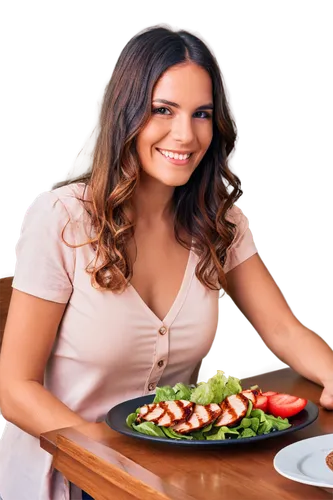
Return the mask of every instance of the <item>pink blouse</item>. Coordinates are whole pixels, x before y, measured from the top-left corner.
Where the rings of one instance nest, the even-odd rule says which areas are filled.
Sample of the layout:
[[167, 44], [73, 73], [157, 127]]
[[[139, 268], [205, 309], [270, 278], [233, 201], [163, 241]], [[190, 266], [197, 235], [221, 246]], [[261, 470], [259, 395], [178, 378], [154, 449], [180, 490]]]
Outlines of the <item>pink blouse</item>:
[[[122, 401], [153, 393], [157, 385], [173, 385], [180, 381], [189, 384], [190, 377], [199, 361], [207, 355], [213, 342], [218, 322], [218, 291], [212, 291], [201, 284], [194, 272], [199, 257], [191, 250], [181, 287], [170, 310], [162, 321], [150, 309], [131, 285], [121, 294], [98, 290], [92, 287], [85, 269], [95, 256], [90, 244], [73, 249], [62, 243], [61, 232], [69, 220], [63, 237], [70, 243], [86, 242], [90, 219], [76, 196], [82, 197], [84, 184], [77, 183], [41, 194], [28, 209], [16, 249], [17, 259], [13, 287], [26, 293], [51, 301], [67, 304], [45, 373], [45, 387], [72, 410], [91, 422], [103, 421], [110, 408]], [[70, 494], [67, 480], [52, 468], [52, 456], [40, 448], [39, 440], [26, 433], [11, 423], [7, 423], [0, 445], [0, 496], [5, 500], [69, 500]], [[236, 237], [227, 256], [225, 271], [230, 270], [257, 252], [247, 219], [239, 208], [233, 207], [231, 216], [237, 225]], [[71, 499], [81, 499], [80, 489], [71, 494]]]

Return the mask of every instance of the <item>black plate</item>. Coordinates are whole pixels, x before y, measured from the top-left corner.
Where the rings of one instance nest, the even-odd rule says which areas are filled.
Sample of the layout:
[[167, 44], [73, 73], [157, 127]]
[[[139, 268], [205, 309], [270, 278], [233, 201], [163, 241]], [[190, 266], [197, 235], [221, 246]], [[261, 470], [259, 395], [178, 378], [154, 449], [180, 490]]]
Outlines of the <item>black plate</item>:
[[145, 440], [179, 446], [201, 446], [212, 447], [218, 445], [236, 445], [263, 440], [284, 435], [301, 429], [311, 424], [317, 419], [319, 411], [317, 406], [313, 403], [309, 401], [304, 409], [300, 413], [288, 419], [292, 426], [284, 430], [272, 432], [268, 434], [247, 438], [238, 439], [216, 440], [180, 440], [151, 436], [140, 433], [128, 427], [126, 423], [126, 418], [130, 413], [134, 413], [137, 408], [153, 402], [155, 395], [153, 394], [129, 400], [119, 404], [112, 408], [108, 413], [106, 417], [106, 423], [114, 430], [122, 434], [132, 437]]

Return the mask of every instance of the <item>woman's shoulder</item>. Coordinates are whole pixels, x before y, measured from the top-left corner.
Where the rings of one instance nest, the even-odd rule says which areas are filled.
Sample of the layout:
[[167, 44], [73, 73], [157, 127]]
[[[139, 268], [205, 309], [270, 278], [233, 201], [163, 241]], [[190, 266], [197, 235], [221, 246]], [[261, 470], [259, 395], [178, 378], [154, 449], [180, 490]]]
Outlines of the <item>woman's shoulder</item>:
[[82, 219], [83, 216], [87, 214], [85, 206], [85, 202], [90, 201], [90, 193], [89, 186], [82, 182], [78, 182], [69, 184], [53, 189], [42, 194], [41, 196], [47, 198], [51, 200], [59, 201], [63, 206], [66, 210], [69, 217], [72, 221], [76, 221]]
[[226, 218], [237, 225], [244, 223], [247, 219], [243, 212], [238, 206], [234, 205], [227, 211]]
[[238, 206], [234, 205], [229, 211], [227, 217], [230, 221], [236, 225], [236, 230], [234, 238], [231, 245], [227, 251], [227, 258], [224, 267], [224, 272], [226, 273], [250, 257], [257, 252], [252, 233], [250, 229], [248, 219], [243, 212]]
[[32, 201], [29, 206], [30, 212], [39, 212], [40, 215], [44, 214], [45, 216], [52, 211], [52, 213], [66, 214], [69, 219], [74, 222], [82, 219], [83, 215], [87, 213], [84, 202], [89, 200], [89, 187], [85, 184], [81, 182], [78, 182], [59, 187], [55, 189], [48, 189], [39, 193]]

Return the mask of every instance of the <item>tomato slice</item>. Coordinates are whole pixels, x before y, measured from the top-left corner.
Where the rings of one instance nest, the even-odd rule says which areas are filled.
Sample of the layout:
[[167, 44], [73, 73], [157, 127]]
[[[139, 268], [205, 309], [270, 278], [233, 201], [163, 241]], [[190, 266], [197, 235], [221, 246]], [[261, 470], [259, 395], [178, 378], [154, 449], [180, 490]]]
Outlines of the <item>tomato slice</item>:
[[276, 417], [288, 418], [295, 415], [305, 408], [307, 403], [306, 399], [286, 394], [282, 394], [278, 393], [278, 394], [268, 397], [268, 405], [267, 409], [269, 414], [271, 414]]
[[268, 397], [263, 395], [259, 395], [258, 397], [257, 395], [257, 399], [254, 405], [255, 410], [256, 409], [260, 409], [265, 412], [267, 411], [268, 403]]
[[265, 396], [269, 397], [277, 394], [279, 393], [272, 391], [268, 391], [261, 394], [264, 396]]

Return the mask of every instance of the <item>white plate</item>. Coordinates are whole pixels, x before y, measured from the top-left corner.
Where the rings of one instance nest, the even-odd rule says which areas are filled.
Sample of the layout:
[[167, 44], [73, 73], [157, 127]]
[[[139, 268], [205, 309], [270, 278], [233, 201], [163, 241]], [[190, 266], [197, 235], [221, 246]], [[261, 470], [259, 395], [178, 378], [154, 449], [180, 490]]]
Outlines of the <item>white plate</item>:
[[274, 466], [277, 472], [289, 479], [302, 483], [314, 486], [328, 488], [333, 488], [333, 471], [326, 465], [326, 456], [333, 451], [333, 434], [327, 434], [299, 441], [292, 444], [284, 448], [278, 452], [274, 459]]

